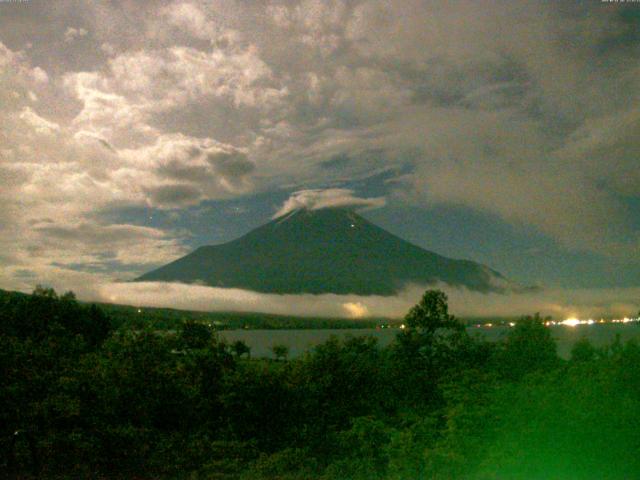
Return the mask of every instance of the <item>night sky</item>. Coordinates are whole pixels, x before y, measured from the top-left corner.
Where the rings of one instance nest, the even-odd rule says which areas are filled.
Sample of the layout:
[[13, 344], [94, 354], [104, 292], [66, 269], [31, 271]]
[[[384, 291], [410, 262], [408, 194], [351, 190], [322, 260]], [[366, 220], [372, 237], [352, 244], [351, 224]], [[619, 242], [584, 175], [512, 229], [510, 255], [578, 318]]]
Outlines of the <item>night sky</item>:
[[[181, 256], [199, 245], [226, 242], [270, 220], [283, 207], [353, 206], [378, 225], [418, 245], [444, 255], [485, 263], [520, 284], [544, 286], [537, 298], [485, 299], [454, 292], [460, 311], [475, 312], [464, 300], [472, 298], [479, 313], [526, 309], [562, 314], [635, 313], [640, 301], [640, 3], [515, 1], [438, 2], [413, 0], [393, 1], [110, 1], [0, 1], [0, 288], [30, 290], [37, 282], [78, 292], [81, 298], [171, 305], [179, 291], [182, 308], [246, 308], [241, 299], [251, 298], [254, 306], [278, 304], [269, 311], [288, 311], [280, 299], [247, 295], [220, 302], [221, 294], [197, 286], [135, 291], [121, 282]], [[299, 312], [338, 314], [346, 298], [301, 298]], [[370, 313], [396, 313], [416, 299], [411, 291], [384, 308], [380, 299], [351, 299]]]

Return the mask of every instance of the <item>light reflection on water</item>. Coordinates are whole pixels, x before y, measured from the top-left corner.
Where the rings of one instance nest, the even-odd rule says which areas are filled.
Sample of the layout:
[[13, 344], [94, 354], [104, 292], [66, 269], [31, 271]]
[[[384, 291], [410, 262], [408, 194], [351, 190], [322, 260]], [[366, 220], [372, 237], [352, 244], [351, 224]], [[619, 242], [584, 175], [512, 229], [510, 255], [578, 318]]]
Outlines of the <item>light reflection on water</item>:
[[[333, 335], [342, 338], [348, 335], [355, 336], [371, 336], [377, 339], [380, 345], [385, 346], [391, 343], [400, 331], [399, 329], [338, 329], [334, 330], [228, 330], [219, 332], [220, 337], [230, 342], [242, 339], [251, 349], [252, 357], [272, 357], [271, 346], [278, 344], [283, 344], [289, 347], [289, 356], [294, 357], [298, 356], [317, 345], [326, 341]], [[622, 342], [635, 338], [640, 340], [640, 325], [634, 324], [604, 324], [580, 325], [575, 327], [561, 326], [549, 327], [558, 347], [558, 354], [563, 358], [569, 358], [571, 349], [574, 343], [585, 336], [594, 346], [599, 347], [611, 344], [619, 333]], [[491, 341], [499, 340], [507, 334], [509, 327], [495, 326], [491, 328], [468, 327], [468, 332], [472, 335], [479, 335]]]

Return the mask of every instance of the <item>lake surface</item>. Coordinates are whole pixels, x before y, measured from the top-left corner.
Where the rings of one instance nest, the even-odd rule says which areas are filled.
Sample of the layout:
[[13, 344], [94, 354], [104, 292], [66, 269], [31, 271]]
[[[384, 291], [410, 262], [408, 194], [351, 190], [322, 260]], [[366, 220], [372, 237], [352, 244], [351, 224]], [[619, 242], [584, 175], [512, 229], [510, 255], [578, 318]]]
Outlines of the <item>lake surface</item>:
[[[343, 338], [347, 336], [370, 336], [376, 338], [381, 346], [389, 345], [400, 331], [399, 329], [331, 329], [327, 330], [228, 330], [219, 332], [220, 337], [230, 342], [242, 339], [251, 349], [252, 356], [273, 358], [271, 347], [277, 344], [284, 344], [290, 348], [289, 357], [295, 357], [301, 355], [315, 346], [326, 341], [332, 336]], [[611, 344], [619, 333], [622, 343], [634, 338], [640, 340], [640, 324], [633, 323], [629, 324], [605, 324], [581, 325], [573, 327], [565, 326], [555, 326], [549, 327], [558, 347], [558, 354], [563, 358], [569, 358], [572, 346], [578, 340], [585, 337], [595, 346], [603, 346]], [[479, 335], [489, 340], [494, 341], [504, 337], [509, 331], [509, 327], [468, 327], [468, 332], [472, 335]]]

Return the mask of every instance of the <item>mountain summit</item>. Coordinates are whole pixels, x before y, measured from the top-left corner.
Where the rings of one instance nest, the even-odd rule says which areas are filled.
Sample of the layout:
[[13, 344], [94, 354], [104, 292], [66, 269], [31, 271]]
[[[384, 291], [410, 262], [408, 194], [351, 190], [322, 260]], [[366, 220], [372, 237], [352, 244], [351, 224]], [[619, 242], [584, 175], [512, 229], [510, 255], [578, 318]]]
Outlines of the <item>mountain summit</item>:
[[202, 284], [216, 287], [237, 288], [276, 294], [326, 293], [372, 295], [393, 295], [409, 284], [427, 285], [438, 281], [483, 292], [504, 290], [508, 283], [499, 273], [483, 265], [471, 261], [450, 259], [423, 249], [404, 240], [371, 223], [353, 211], [337, 208], [328, 208], [319, 210], [297, 209], [253, 230], [240, 238], [221, 245], [204, 246], [177, 260], [141, 276], [135, 281], [160, 281]]

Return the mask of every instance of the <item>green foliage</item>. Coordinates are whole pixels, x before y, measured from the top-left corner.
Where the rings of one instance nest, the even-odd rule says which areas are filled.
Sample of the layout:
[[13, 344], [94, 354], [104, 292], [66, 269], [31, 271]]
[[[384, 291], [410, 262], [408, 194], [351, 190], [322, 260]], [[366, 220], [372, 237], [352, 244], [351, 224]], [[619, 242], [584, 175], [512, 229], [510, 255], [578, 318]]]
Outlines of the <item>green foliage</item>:
[[242, 357], [243, 355], [247, 355], [249, 358], [251, 354], [251, 349], [244, 341], [240, 340], [236, 340], [230, 347], [232, 351], [236, 356], [238, 358]]
[[455, 320], [455, 316], [448, 314], [448, 308], [447, 297], [444, 292], [436, 290], [427, 290], [418, 304], [412, 307], [405, 317], [405, 322], [408, 327], [424, 333], [433, 334], [439, 329], [447, 329], [462, 330], [463, 326]]
[[303, 413], [308, 422], [305, 428], [307, 432], [307, 442], [315, 442], [325, 436], [327, 431], [339, 431], [348, 427], [352, 418], [370, 415], [383, 415], [396, 409], [396, 402], [390, 380], [392, 374], [390, 362], [386, 359], [386, 353], [379, 348], [375, 339], [368, 337], [347, 337], [343, 342], [332, 336], [326, 343], [316, 346], [313, 351], [294, 364], [293, 380], [304, 394]]
[[339, 434], [337, 438], [341, 456], [327, 467], [325, 474], [327, 479], [360, 479], [364, 480], [371, 479], [380, 479], [384, 478], [389, 460], [387, 446], [390, 440], [390, 430], [382, 421], [367, 417], [358, 417], [353, 420], [351, 428]]
[[581, 479], [604, 478], [633, 478], [640, 469], [640, 461], [636, 454], [640, 446], [640, 419], [637, 414], [640, 404], [640, 396], [629, 384], [617, 385], [620, 378], [632, 374], [637, 385], [638, 374], [625, 370], [620, 358], [598, 364], [580, 364], [564, 370], [551, 371], [529, 379], [515, 388], [497, 390], [493, 395], [495, 404], [501, 406], [500, 415], [495, 415], [494, 440], [486, 445], [485, 456], [481, 463], [479, 478], [570, 478]]
[[221, 400], [232, 438], [242, 441], [255, 441], [262, 450], [272, 452], [283, 447], [294, 438], [299, 416], [299, 406], [296, 401], [295, 392], [287, 380], [286, 371], [276, 367], [267, 362], [257, 362], [238, 365], [234, 372], [226, 378], [226, 384]]
[[205, 348], [211, 341], [213, 335], [213, 331], [209, 325], [191, 320], [188, 320], [183, 323], [180, 328], [179, 337], [181, 343], [184, 348], [195, 349]]
[[417, 408], [423, 406], [429, 409], [434, 408], [441, 399], [438, 390], [438, 382], [451, 369], [459, 368], [461, 364], [472, 360], [474, 356], [473, 351], [478, 350], [467, 334], [463, 324], [448, 312], [447, 297], [443, 292], [435, 290], [427, 290], [418, 304], [411, 308], [405, 317], [406, 329], [399, 334], [393, 349], [393, 357], [396, 368], [404, 372], [403, 377], [395, 377], [394, 382], [396, 393]]
[[386, 447], [389, 462], [387, 468], [387, 478], [391, 480], [413, 480], [419, 478], [427, 478], [427, 453], [429, 449], [433, 448], [439, 436], [441, 428], [438, 416], [433, 414], [428, 416], [414, 415], [404, 421], [400, 428], [393, 430], [390, 435], [390, 441]]
[[319, 466], [311, 451], [307, 448], [286, 448], [271, 455], [263, 454], [260, 457], [248, 471], [243, 475], [243, 479], [250, 480], [265, 480], [269, 479], [290, 480], [304, 480], [318, 476]]
[[229, 346], [219, 341], [207, 322], [187, 318], [175, 334], [149, 327], [112, 331], [113, 319], [100, 307], [80, 305], [70, 292], [59, 297], [53, 290], [39, 287], [33, 295], [0, 295], [0, 478], [197, 478], [233, 480], [374, 479], [378, 480], [531, 478], [620, 479], [636, 478], [640, 467], [640, 346], [634, 342], [622, 343], [619, 338], [607, 348], [596, 348], [583, 340], [575, 344], [570, 362], [559, 361], [551, 335], [539, 316], [524, 318], [503, 341], [492, 344], [468, 336], [447, 310], [445, 295], [429, 291], [405, 319], [408, 327], [389, 348], [381, 348], [372, 337], [332, 338], [299, 358], [287, 359], [286, 350], [273, 350], [279, 360], [249, 358], [246, 345], [241, 342]]
[[537, 313], [532, 317], [524, 317], [510, 330], [502, 349], [497, 356], [498, 368], [506, 378], [517, 380], [529, 373], [537, 371], [547, 371], [557, 366], [559, 362], [556, 345], [551, 335], [549, 328], [545, 327], [544, 320]]
[[73, 293], [68, 292], [59, 298], [54, 289], [37, 286], [31, 296], [23, 295], [7, 295], [0, 298], [0, 332], [5, 335], [12, 336], [22, 340], [29, 338], [37, 342], [43, 341], [52, 337], [62, 337], [78, 335], [91, 346], [96, 346], [106, 338], [111, 330], [111, 326], [107, 317], [100, 311], [94, 307], [81, 305], [77, 302]]
[[588, 362], [596, 359], [598, 352], [588, 339], [582, 338], [576, 342], [573, 346], [571, 350], [571, 362]]
[[284, 360], [288, 357], [289, 351], [289, 347], [283, 344], [276, 344], [271, 347], [271, 350], [273, 354], [277, 360]]
[[[58, 298], [57, 294], [54, 289], [49, 287], [45, 287], [39, 284], [38, 283], [31, 295], [34, 297], [46, 298], [54, 300]], [[67, 292], [70, 293], [72, 292]], [[64, 294], [67, 295], [69, 294]]]

